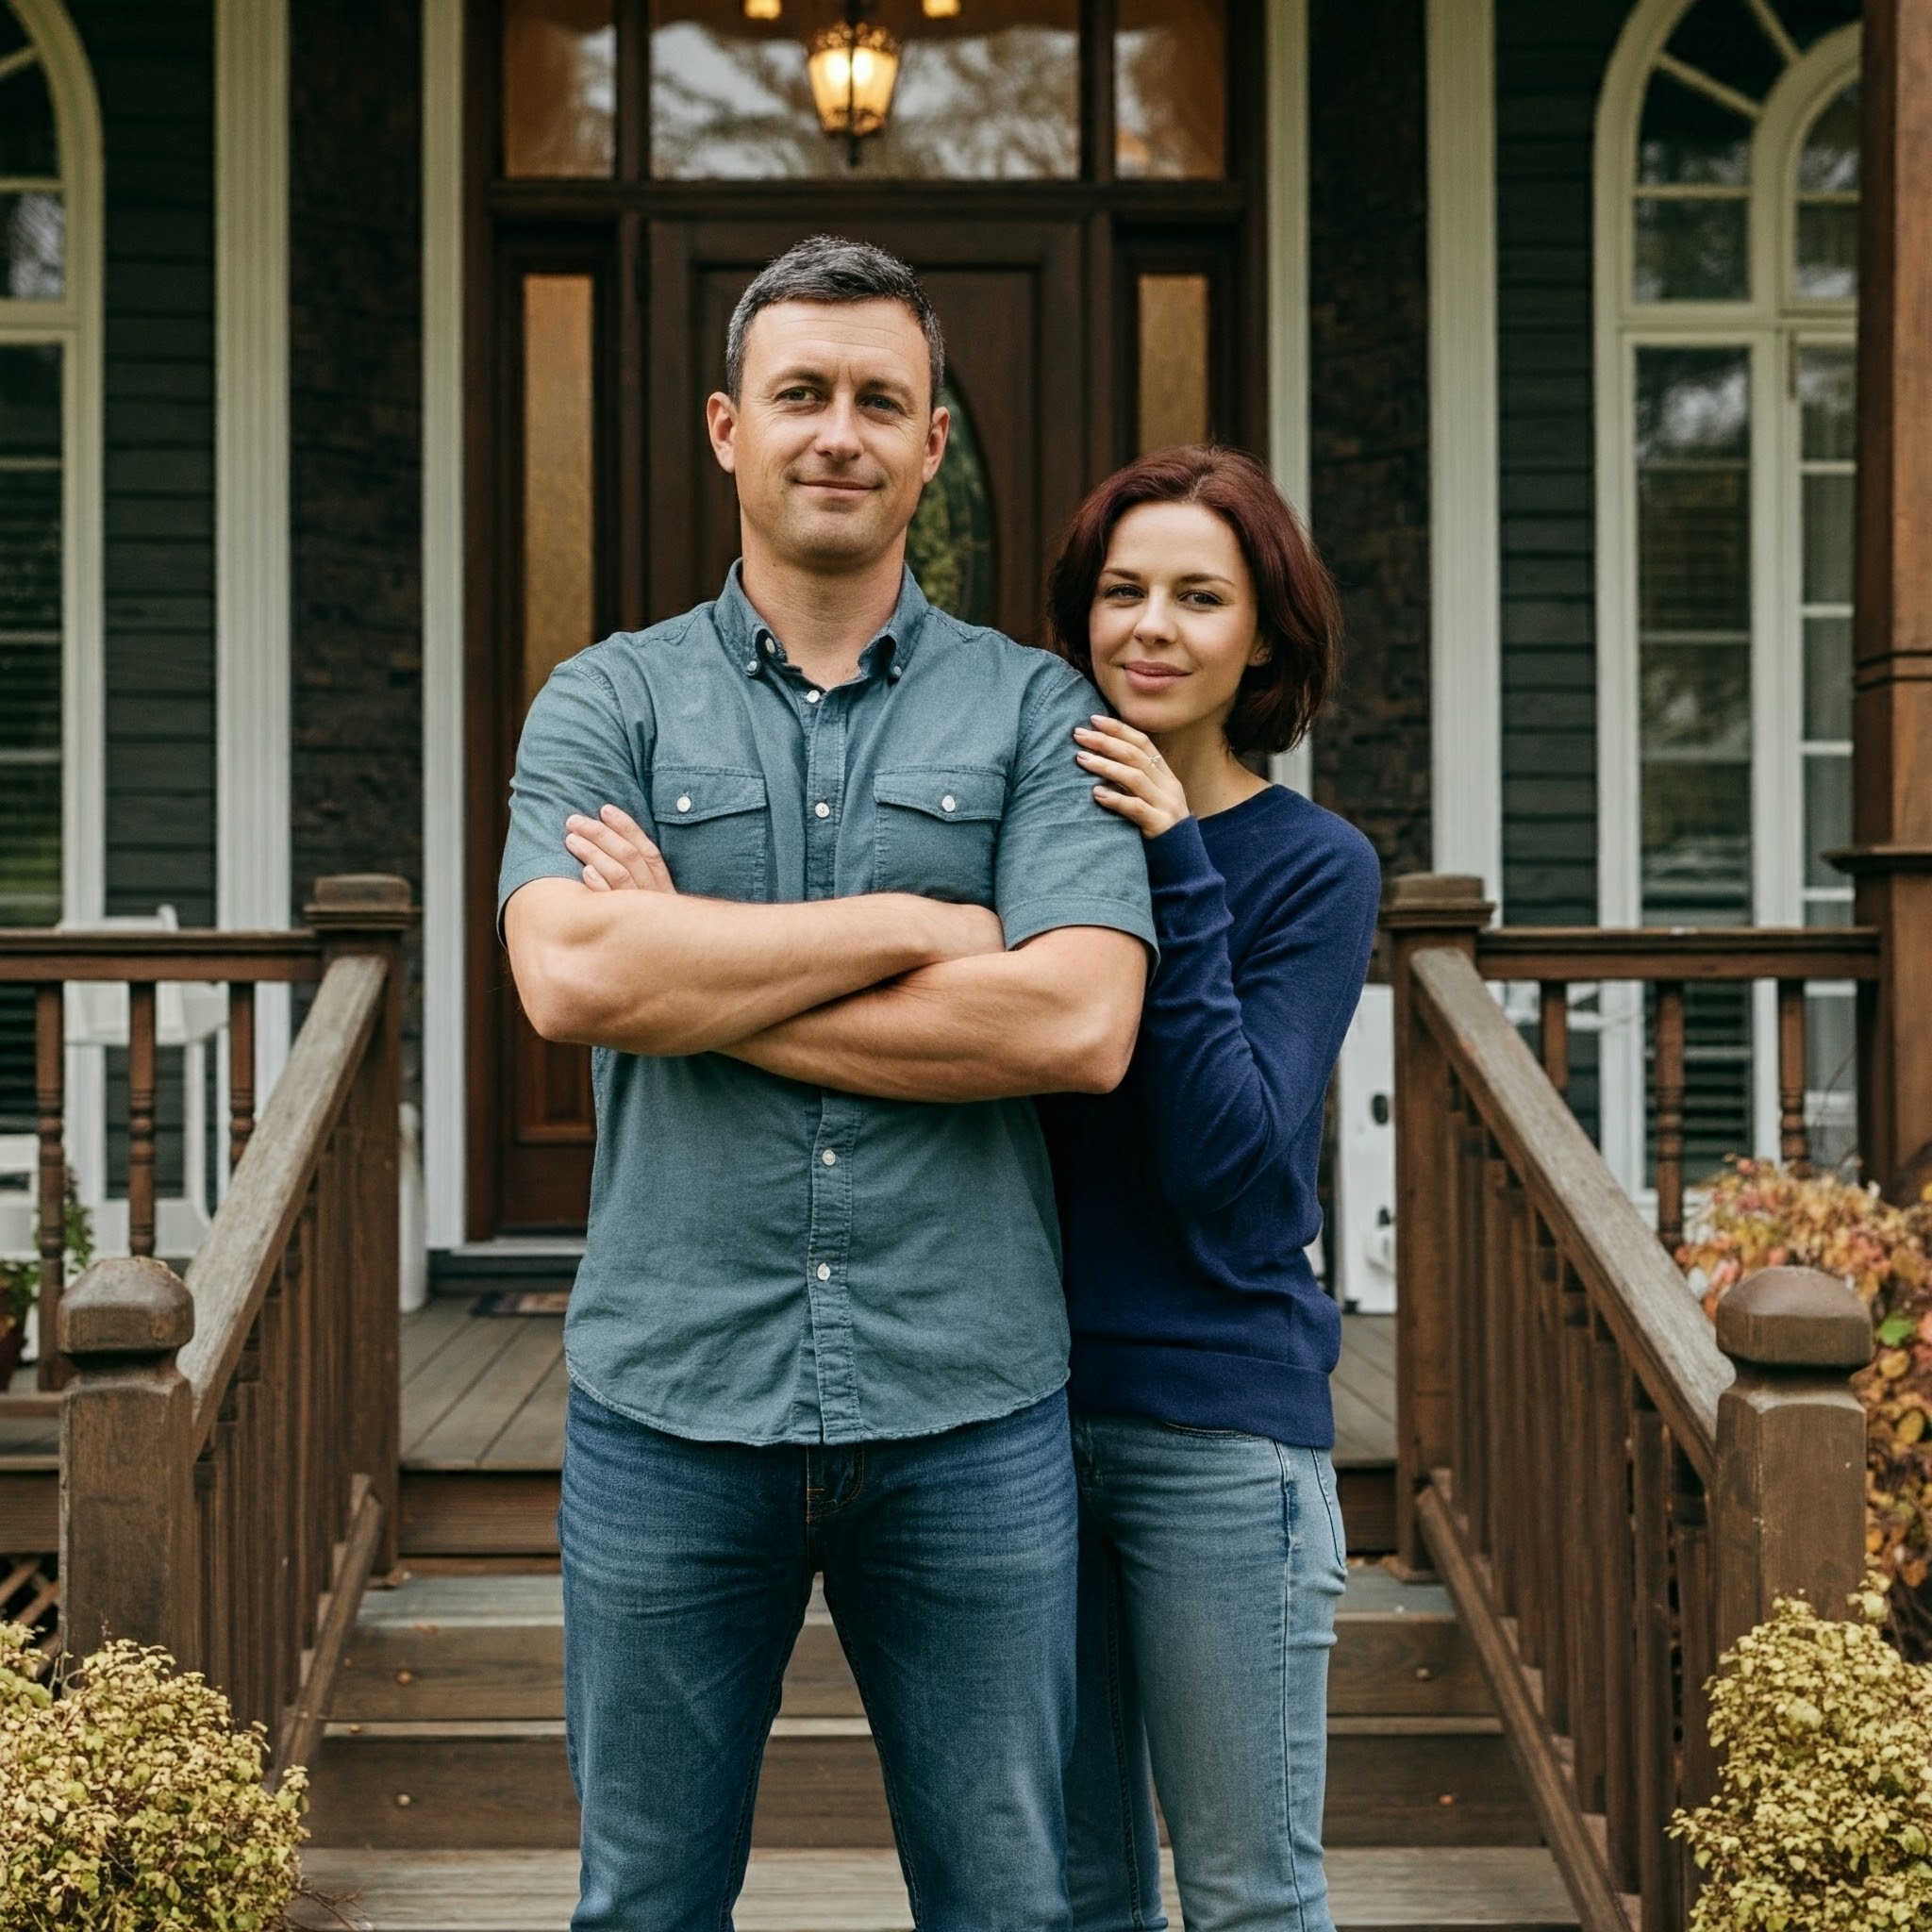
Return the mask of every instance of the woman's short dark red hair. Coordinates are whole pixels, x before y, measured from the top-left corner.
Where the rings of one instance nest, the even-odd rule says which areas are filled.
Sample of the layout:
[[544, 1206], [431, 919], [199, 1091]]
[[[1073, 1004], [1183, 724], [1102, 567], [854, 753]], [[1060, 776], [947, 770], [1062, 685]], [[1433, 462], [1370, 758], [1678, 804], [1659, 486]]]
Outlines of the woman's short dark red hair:
[[1338, 672], [1341, 618], [1334, 584], [1297, 516], [1259, 462], [1240, 451], [1214, 445], [1188, 445], [1153, 452], [1124, 467], [1095, 489], [1075, 515], [1047, 580], [1047, 619], [1052, 648], [1090, 677], [1093, 675], [1088, 621], [1115, 526], [1129, 510], [1147, 503], [1198, 503], [1225, 521], [1240, 543], [1254, 584], [1268, 658], [1245, 674], [1224, 730], [1237, 755], [1284, 751], [1306, 735], [1324, 702]]

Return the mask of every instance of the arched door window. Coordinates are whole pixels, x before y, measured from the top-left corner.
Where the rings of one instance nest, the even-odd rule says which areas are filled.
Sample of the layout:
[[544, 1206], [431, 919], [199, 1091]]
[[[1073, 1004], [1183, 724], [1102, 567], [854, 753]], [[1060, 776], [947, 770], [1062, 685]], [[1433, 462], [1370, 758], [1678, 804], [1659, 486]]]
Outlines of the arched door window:
[[[1605, 84], [1598, 135], [1599, 708], [1602, 913], [1607, 924], [1832, 924], [1849, 919], [1850, 888], [1822, 856], [1849, 841], [1851, 495], [1857, 171], [1857, 0], [1654, 0], [1635, 11]], [[1687, 1126], [1692, 1168], [1777, 1143], [1771, 995], [1712, 986], [1690, 1001]], [[1647, 1180], [1642, 1012], [1605, 997], [1605, 1151], [1633, 1188]], [[1813, 988], [1809, 1005], [1809, 1106], [1815, 1152], [1827, 1158], [1849, 1148], [1853, 1118], [1850, 989]]]

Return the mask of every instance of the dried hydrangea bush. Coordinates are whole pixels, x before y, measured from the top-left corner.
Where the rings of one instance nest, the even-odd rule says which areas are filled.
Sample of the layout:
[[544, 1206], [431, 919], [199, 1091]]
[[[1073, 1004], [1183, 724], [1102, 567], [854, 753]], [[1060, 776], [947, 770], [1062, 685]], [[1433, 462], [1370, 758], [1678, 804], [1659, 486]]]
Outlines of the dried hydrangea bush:
[[0, 1624], [0, 1890], [7, 1932], [275, 1932], [300, 1886], [298, 1854], [307, 1775], [294, 1767], [273, 1791], [263, 1786], [266, 1737], [259, 1725], [237, 1733], [227, 1700], [196, 1674], [176, 1674], [167, 1653], [119, 1641], [88, 1657], [55, 1695], [43, 1680], [30, 1633], [18, 1624]]
[[1758, 1161], [1738, 1160], [1714, 1183], [1697, 1229], [1677, 1254], [1710, 1311], [1732, 1286], [1757, 1268], [1790, 1264], [1816, 1267], [1847, 1282], [1873, 1311], [1877, 1347], [1872, 1363], [1852, 1380], [1868, 1416], [1868, 1555], [1900, 1588], [1893, 1601], [1907, 1629], [1921, 1642], [1932, 1638], [1905, 1598], [1932, 1581], [1932, 1188], [1921, 1203], [1903, 1208], [1887, 1203], [1874, 1188]]
[[1875, 1574], [1854, 1603], [1855, 1622], [1823, 1620], [1802, 1600], [1779, 1599], [1773, 1616], [1726, 1654], [1710, 1690], [1710, 1735], [1721, 1755], [1720, 1788], [1712, 1802], [1673, 1820], [1672, 1834], [1687, 1841], [1708, 1882], [1691, 1910], [1690, 1932], [1885, 1932], [1932, 1924], [1932, 1668], [1908, 1662], [1886, 1641], [1880, 1626], [1888, 1609], [1883, 1580]]

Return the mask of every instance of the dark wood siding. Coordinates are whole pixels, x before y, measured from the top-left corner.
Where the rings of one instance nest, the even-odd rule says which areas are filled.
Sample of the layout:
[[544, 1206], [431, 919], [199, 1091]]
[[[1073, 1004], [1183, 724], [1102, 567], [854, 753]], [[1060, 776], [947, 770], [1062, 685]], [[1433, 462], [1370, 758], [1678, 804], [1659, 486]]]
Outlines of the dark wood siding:
[[107, 910], [136, 914], [173, 902], [184, 924], [211, 923], [214, 913], [214, 425], [212, 7], [209, 0], [70, 0], [100, 95], [105, 148], [105, 604]]
[[1597, 847], [1592, 239], [1594, 125], [1602, 76], [1629, 8], [1626, 0], [1495, 0], [1502, 633], [1504, 901], [1510, 923], [1594, 924], [1597, 910]]
[[[407, 876], [420, 903], [422, 875], [421, 546], [421, 18], [417, 6], [294, 0], [291, 9], [291, 464], [292, 542], [292, 885], [297, 910], [319, 874], [383, 870]], [[409, 1034], [417, 1035], [419, 949], [409, 944]]]
[[1424, 34], [1422, 0], [1313, 0], [1309, 21], [1311, 525], [1341, 589], [1347, 635], [1341, 690], [1314, 731], [1315, 794], [1371, 836], [1390, 874], [1426, 867], [1430, 851], [1428, 346]]

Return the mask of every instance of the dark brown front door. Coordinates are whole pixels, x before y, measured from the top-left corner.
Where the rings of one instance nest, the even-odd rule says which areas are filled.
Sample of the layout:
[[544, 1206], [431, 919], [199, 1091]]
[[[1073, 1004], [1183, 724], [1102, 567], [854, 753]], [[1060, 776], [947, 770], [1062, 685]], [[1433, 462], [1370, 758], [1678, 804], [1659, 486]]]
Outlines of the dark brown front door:
[[[644, 369], [625, 368], [613, 353], [612, 264], [597, 251], [507, 250], [498, 312], [513, 406], [503, 412], [501, 512], [512, 538], [498, 557], [497, 658], [491, 676], [492, 797], [504, 800], [523, 714], [553, 664], [625, 619], [626, 576], [642, 576], [644, 623], [671, 615], [714, 594], [740, 548], [736, 495], [705, 440], [703, 400], [721, 381], [725, 322], [754, 273], [811, 227], [773, 224], [663, 223], [649, 226], [649, 318], [639, 335]], [[1043, 572], [1057, 533], [1077, 503], [1085, 474], [1080, 234], [1076, 225], [1011, 223], [919, 228], [853, 225], [920, 269], [946, 331], [954, 443], [913, 532], [909, 553], [937, 602], [1024, 639], [1036, 633]], [[587, 1208], [593, 1124], [588, 1052], [542, 1042], [525, 1021], [498, 950], [487, 997], [499, 1102], [489, 1113], [488, 1164], [494, 1173], [488, 1232], [558, 1230], [580, 1225]], [[625, 394], [634, 396], [646, 425], [642, 485], [625, 487]]]

